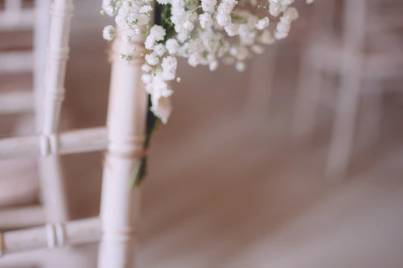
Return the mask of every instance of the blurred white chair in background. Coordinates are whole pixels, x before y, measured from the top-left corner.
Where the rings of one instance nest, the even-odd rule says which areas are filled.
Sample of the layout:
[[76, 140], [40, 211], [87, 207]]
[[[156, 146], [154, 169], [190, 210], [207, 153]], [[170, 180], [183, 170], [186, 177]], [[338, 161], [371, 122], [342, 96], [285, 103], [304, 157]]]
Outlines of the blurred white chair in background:
[[[41, 62], [35, 60], [35, 68], [34, 68], [32, 44], [26, 44], [21, 46], [20, 42], [25, 40], [21, 39], [12, 40], [18, 36], [22, 36], [27, 35], [27, 31], [34, 30], [35, 36], [42, 31], [42, 36], [47, 34], [47, 27], [33, 27], [36, 10], [47, 13], [49, 5], [41, 10], [34, 8], [32, 1], [29, 6], [25, 6], [24, 1], [18, 0], [7, 0], [3, 2], [4, 7], [0, 12], [0, 31], [5, 35], [3, 40], [7, 39], [11, 42], [4, 42], [0, 54], [0, 75], [6, 77], [11, 74], [17, 75], [12, 78], [18, 82], [14, 84], [3, 83], [0, 95], [0, 114], [14, 115], [12, 116], [17, 119], [15, 130], [15, 134], [20, 135], [25, 135], [34, 130], [33, 114], [36, 107], [33, 101], [34, 96], [33, 92], [39, 90], [39, 87], [22, 88], [18, 81], [22, 75], [34, 72], [36, 76], [40, 66], [44, 64], [43, 59]], [[34, 174], [36, 167], [34, 159], [8, 159], [0, 162], [3, 176], [0, 181], [2, 187], [0, 187], [0, 206], [20, 205], [37, 199], [38, 193], [38, 189]], [[0, 228], [18, 228], [43, 222], [43, 213], [36, 205], [35, 207], [23, 208], [16, 211], [12, 210], [10, 211], [2, 209], [0, 212]], [[47, 40], [35, 43], [35, 51], [46, 50], [42, 45]], [[43, 25], [43, 18], [49, 16], [38, 16], [39, 20]], [[47, 1], [41, 0], [42, 4]], [[21, 216], [25, 214], [25, 219]]]
[[336, 12], [335, 7], [335, 0], [325, 0], [316, 2], [312, 9], [313, 11], [309, 24], [312, 27], [308, 37], [303, 51], [298, 79], [297, 100], [294, 111], [293, 134], [296, 138], [304, 138], [310, 135], [314, 128], [316, 115], [317, 105], [319, 101], [322, 82], [322, 74], [324, 61], [317, 60], [317, 44], [323, 42], [324, 35], [336, 34], [333, 23], [333, 18]]
[[[16, 80], [21, 73], [33, 72], [34, 84], [31, 89], [8, 91], [0, 96], [0, 113], [17, 113], [35, 112], [36, 120], [31, 125], [33, 130], [35, 123], [38, 136], [10, 138], [1, 140], [1, 158], [8, 159], [2, 164], [3, 183], [6, 187], [1, 189], [11, 201], [5, 199], [2, 205], [12, 205], [5, 209], [0, 210], [0, 228], [4, 230], [12, 230], [47, 223], [43, 229], [34, 229], [30, 232], [18, 231], [8, 231], [0, 235], [0, 255], [24, 249], [35, 248], [36, 237], [42, 237], [49, 248], [63, 246], [65, 238], [65, 231], [64, 224], [69, 218], [66, 196], [58, 148], [58, 125], [62, 101], [64, 96], [64, 81], [66, 65], [69, 52], [68, 41], [71, 17], [73, 10], [72, 1], [55, 0], [51, 13], [52, 21], [49, 28], [49, 17], [50, 0], [37, 0], [34, 7], [24, 8], [22, 0], [7, 0], [0, 16], [0, 30], [11, 31], [27, 30], [32, 27], [36, 18], [34, 30], [34, 49], [13, 52], [12, 47], [0, 55], [1, 67], [0, 72], [7, 74], [16, 74]], [[26, 176], [30, 179], [36, 170], [29, 158], [24, 158], [30, 150], [40, 151], [39, 164], [42, 206], [24, 206], [12, 207], [21, 201], [15, 195], [19, 186], [12, 182], [17, 180], [16, 176]], [[81, 265], [82, 261], [77, 255], [68, 262], [58, 262], [58, 266], [73, 267], [88, 267]], [[46, 262], [55, 258], [47, 258], [43, 261], [37, 260], [45, 267], [55, 267], [55, 262], [50, 263]], [[13, 159], [14, 154], [20, 154], [21, 159]], [[33, 181], [25, 181], [26, 185], [33, 184]], [[5, 263], [7, 267], [11, 265], [6, 258]], [[29, 162], [28, 170], [24, 168]], [[48, 46], [48, 33], [50, 37]], [[30, 143], [34, 148], [29, 148]], [[92, 225], [97, 224], [92, 221]]]
[[[30, 30], [34, 21], [34, 8], [23, 8], [23, 0], [4, 0], [4, 8], [0, 12], [0, 32], [8, 32]], [[10, 49], [5, 48], [8, 50], [0, 52], [0, 73], [5, 74], [25, 72], [31, 72], [33, 69], [33, 56], [32, 50]], [[28, 90], [20, 90], [16, 92], [8, 92], [0, 94], [0, 113], [11, 113], [32, 111], [33, 106], [31, 100], [32, 96], [32, 92]]]
[[[399, 33], [395, 28], [403, 25], [399, 19], [402, 2], [397, 0], [342, 1], [341, 33], [337, 33], [331, 21], [326, 23], [327, 20], [336, 18], [337, 12], [335, 7], [337, 2], [330, 0], [317, 3], [313, 21], [316, 29], [310, 38], [302, 66], [299, 94], [295, 112], [296, 135], [303, 135], [308, 133], [314, 128], [315, 114], [320, 101], [324, 73], [338, 75], [340, 82], [335, 110], [336, 111], [327, 163], [327, 178], [340, 178], [344, 176], [352, 155], [354, 131], [357, 124], [357, 113], [361, 95], [365, 94], [371, 107], [366, 122], [366, 139], [374, 139], [379, 128], [381, 107], [381, 82], [391, 77], [401, 75], [403, 63], [401, 54], [402, 44], [399, 40]], [[324, 24], [325, 28], [320, 29]]]

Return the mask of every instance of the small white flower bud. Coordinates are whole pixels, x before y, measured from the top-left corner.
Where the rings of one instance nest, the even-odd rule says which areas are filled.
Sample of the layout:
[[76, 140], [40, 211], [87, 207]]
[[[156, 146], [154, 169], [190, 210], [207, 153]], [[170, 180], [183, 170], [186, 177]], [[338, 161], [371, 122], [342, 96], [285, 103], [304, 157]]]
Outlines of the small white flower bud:
[[245, 63], [243, 62], [237, 62], [235, 66], [237, 71], [242, 72], [245, 70]]
[[258, 30], [262, 30], [268, 27], [269, 25], [269, 19], [270, 18], [266, 17], [261, 19], [256, 23], [256, 27]]
[[111, 25], [107, 25], [109, 26], [105, 26], [103, 30], [103, 38], [108, 41], [112, 41], [114, 39], [116, 32], [115, 27]]
[[143, 74], [141, 78], [142, 78], [142, 81], [146, 84], [150, 83], [152, 80], [152, 76], [149, 74]]
[[166, 43], [166, 47], [169, 53], [172, 54], [176, 54], [179, 48], [179, 44], [178, 44], [177, 40], [176, 40], [172, 38], [170, 39], [168, 39]]
[[145, 57], [146, 62], [150, 65], [153, 66], [158, 64], [159, 60], [157, 56], [155, 54], [151, 53], [152, 54], [147, 54]]

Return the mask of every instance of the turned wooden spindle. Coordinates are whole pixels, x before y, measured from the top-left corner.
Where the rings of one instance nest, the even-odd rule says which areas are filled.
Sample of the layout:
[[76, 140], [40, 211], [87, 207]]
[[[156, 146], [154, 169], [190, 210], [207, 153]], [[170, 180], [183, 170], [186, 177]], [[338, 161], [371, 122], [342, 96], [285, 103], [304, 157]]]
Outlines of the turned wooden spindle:
[[79, 220], [62, 223], [58, 223], [48, 224], [41, 226], [12, 231], [8, 231], [0, 234], [0, 256], [39, 249], [64, 247], [70, 245], [74, 245], [92, 243], [99, 241], [101, 233], [100, 221], [99, 218], [89, 218], [87, 219]]
[[[140, 207], [140, 187], [132, 185], [136, 169], [138, 169], [142, 155], [145, 131], [145, 124], [147, 109], [147, 96], [141, 78], [141, 66], [143, 62], [143, 53], [142, 42], [135, 44], [129, 44], [117, 38], [114, 43], [112, 54], [112, 67], [109, 104], [107, 125], [109, 142], [104, 167], [102, 197], [101, 205], [102, 235], [98, 260], [98, 268], [124, 268], [135, 267], [136, 228]], [[120, 57], [121, 46], [133, 46], [136, 54], [131, 62]]]
[[[94, 128], [75, 130], [63, 132], [58, 134], [57, 148], [59, 154], [65, 154], [89, 152], [98, 151], [106, 149], [107, 142], [106, 127], [100, 127], [98, 128]], [[7, 159], [19, 157], [32, 157], [38, 155], [42, 150], [46, 150], [46, 147], [41, 149], [41, 146], [46, 146], [40, 136], [27, 136], [25, 137], [17, 137], [0, 139], [0, 159]]]
[[47, 51], [44, 100], [42, 112], [43, 118], [41, 133], [41, 156], [39, 160], [39, 167], [42, 186], [42, 194], [47, 218], [50, 223], [62, 222], [68, 219], [62, 169], [58, 153], [58, 127], [62, 103], [64, 96], [65, 89], [64, 88], [66, 65], [69, 53], [69, 40], [71, 19], [73, 12], [73, 0], [54, 0], [51, 10], [51, 19], [49, 33], [49, 41]]

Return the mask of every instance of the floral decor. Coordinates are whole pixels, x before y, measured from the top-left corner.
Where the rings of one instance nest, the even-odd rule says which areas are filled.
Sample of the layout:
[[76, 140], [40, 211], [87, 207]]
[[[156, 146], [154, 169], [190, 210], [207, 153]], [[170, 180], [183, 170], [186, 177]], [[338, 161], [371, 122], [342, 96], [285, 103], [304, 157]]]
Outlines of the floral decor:
[[[157, 118], [164, 123], [167, 122], [172, 110], [170, 99], [173, 93], [172, 82], [180, 80], [176, 73], [178, 63], [176, 58], [181, 57], [187, 59], [188, 64], [192, 66], [205, 65], [212, 71], [216, 70], [220, 62], [227, 64], [233, 64], [238, 71], [243, 71], [245, 67], [245, 60], [256, 54], [263, 53], [264, 47], [287, 37], [290, 31], [292, 22], [298, 18], [298, 12], [294, 5], [296, 0], [128, 0], [103, 0], [102, 13], [115, 18], [115, 25], [107, 25], [103, 31], [103, 38], [111, 42], [119, 32], [120, 38], [129, 45], [124, 46], [120, 52], [121, 57], [130, 61], [134, 53], [133, 48], [130, 44], [142, 38], [146, 52], [144, 56], [145, 62], [142, 67], [143, 73], [142, 77], [146, 90], [150, 97], [150, 112], [148, 118], [147, 133], [148, 140]], [[314, 0], [300, 0], [310, 4]], [[141, 175], [145, 168], [145, 163], [141, 168]]]

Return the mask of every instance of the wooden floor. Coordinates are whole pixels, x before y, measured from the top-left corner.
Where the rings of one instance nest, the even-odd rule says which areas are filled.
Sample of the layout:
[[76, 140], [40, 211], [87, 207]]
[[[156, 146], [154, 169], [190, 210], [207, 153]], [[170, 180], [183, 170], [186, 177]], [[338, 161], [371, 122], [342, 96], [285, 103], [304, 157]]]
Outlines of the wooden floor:
[[[401, 123], [402, 105], [393, 96], [385, 97], [386, 106], [380, 142], [371, 147], [357, 150], [347, 178], [339, 182], [329, 182], [323, 176], [329, 133], [330, 112], [324, 111], [315, 134], [310, 140], [293, 140], [290, 135], [292, 110], [294, 103], [297, 54], [296, 41], [291, 39], [272, 57], [276, 48], [251, 64], [247, 73], [240, 74], [230, 68], [221, 68], [218, 73], [211, 73], [202, 68], [192, 69], [181, 63], [180, 72], [183, 81], [177, 85], [174, 99], [175, 111], [168, 125], [161, 127], [154, 138], [150, 155], [149, 175], [144, 185], [139, 251], [139, 267], [166, 268], [243, 268], [247, 267], [304, 268], [399, 268], [403, 267], [403, 158], [403, 127]], [[98, 9], [88, 9], [97, 1], [88, 0], [77, 3], [77, 14], [73, 22], [72, 54], [68, 69], [65, 117], [69, 117], [73, 128], [103, 125], [105, 120], [109, 69], [106, 59], [106, 45], [100, 37], [101, 29], [108, 19], [97, 17]], [[75, 218], [97, 215], [98, 210], [102, 157], [100, 153], [64, 157], [72, 213]], [[10, 256], [0, 260], [0, 267], [14, 267], [9, 264], [16, 260], [21, 263], [42, 258], [43, 252]], [[86, 267], [95, 267], [96, 245], [79, 247], [76, 252], [88, 263]], [[63, 251], [57, 251], [47, 267], [60, 267]], [[278, 64], [273, 83], [269, 78], [268, 72], [276, 60]], [[64, 267], [76, 267], [66, 258]]]

